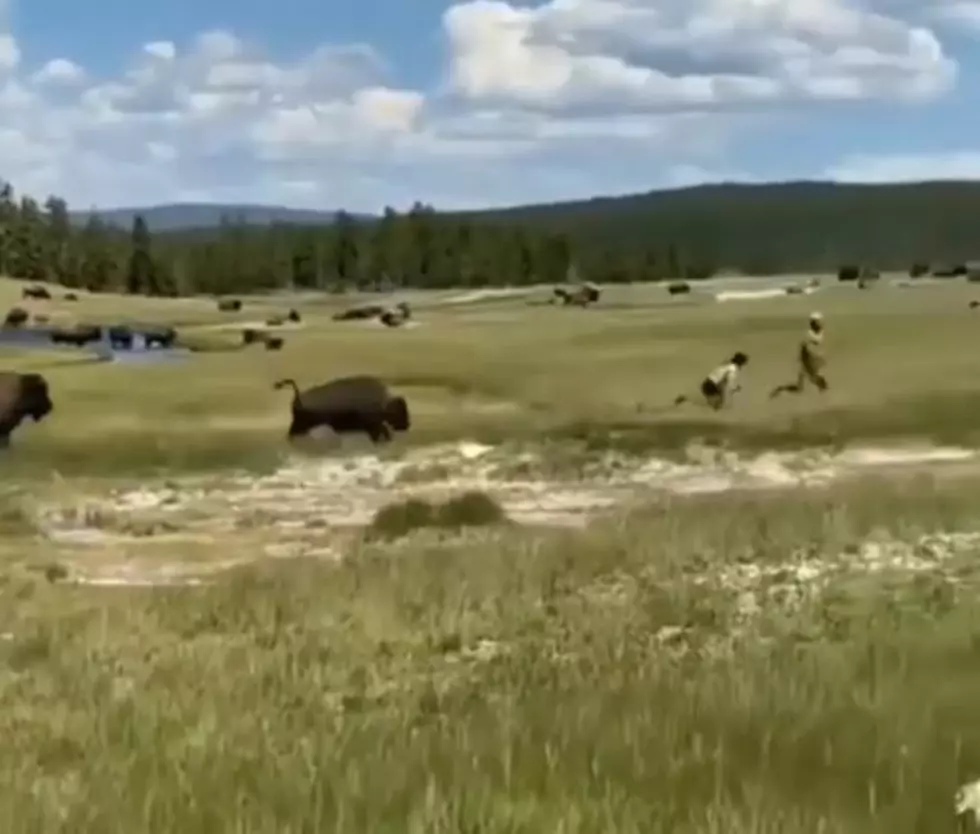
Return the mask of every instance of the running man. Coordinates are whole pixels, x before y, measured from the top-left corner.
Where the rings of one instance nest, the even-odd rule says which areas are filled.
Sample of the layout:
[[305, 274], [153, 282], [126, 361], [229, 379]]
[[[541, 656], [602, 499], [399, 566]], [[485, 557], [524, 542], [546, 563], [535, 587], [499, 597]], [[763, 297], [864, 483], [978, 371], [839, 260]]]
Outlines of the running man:
[[823, 350], [824, 330], [824, 322], [822, 314], [816, 312], [811, 314], [806, 334], [800, 345], [797, 359], [798, 371], [796, 382], [777, 386], [770, 394], [771, 399], [783, 393], [799, 394], [804, 390], [807, 380], [823, 393], [830, 386], [822, 372], [826, 362]]
[[[733, 394], [742, 389], [738, 379], [740, 371], [747, 364], [749, 357], [744, 353], [740, 351], [734, 354], [729, 361], [717, 367], [707, 375], [700, 385], [700, 392], [709, 406], [716, 411], [720, 409], [730, 401]], [[690, 399], [687, 395], [680, 395], [675, 400], [674, 405], [676, 406], [686, 402]]]

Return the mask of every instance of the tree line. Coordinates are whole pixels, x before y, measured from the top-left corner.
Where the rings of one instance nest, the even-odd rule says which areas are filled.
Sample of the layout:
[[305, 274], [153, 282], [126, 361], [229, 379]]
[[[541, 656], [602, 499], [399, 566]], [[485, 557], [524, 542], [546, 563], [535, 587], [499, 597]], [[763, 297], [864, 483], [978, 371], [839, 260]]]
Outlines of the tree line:
[[837, 271], [841, 264], [865, 264], [875, 269], [908, 269], [912, 264], [971, 261], [980, 254], [980, 183], [931, 183], [908, 186], [847, 186], [813, 183], [754, 186], [712, 186], [552, 206], [538, 206], [491, 212], [441, 213], [419, 203], [403, 214], [388, 208], [380, 218], [358, 219], [341, 211], [334, 222], [311, 225], [276, 223], [254, 225], [228, 215], [218, 227], [153, 233], [139, 214], [128, 231], [105, 223], [94, 213], [79, 226], [62, 198], [50, 197], [42, 204], [27, 195], [17, 195], [10, 183], [0, 183], [0, 273], [30, 281], [48, 280], [70, 287], [151, 295], [229, 294], [285, 288], [326, 290], [472, 287], [563, 283], [573, 278], [611, 283], [706, 278], [724, 269], [762, 275], [798, 271]]

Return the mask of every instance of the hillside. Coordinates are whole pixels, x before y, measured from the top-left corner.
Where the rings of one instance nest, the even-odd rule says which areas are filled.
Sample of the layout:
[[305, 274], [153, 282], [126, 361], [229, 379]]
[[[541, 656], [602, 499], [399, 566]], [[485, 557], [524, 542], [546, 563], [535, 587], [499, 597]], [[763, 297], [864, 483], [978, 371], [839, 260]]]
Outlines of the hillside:
[[[884, 268], [905, 268], [911, 261], [968, 260], [980, 258], [980, 181], [861, 185], [812, 182], [707, 185], [566, 203], [529, 205], [442, 215], [469, 224], [519, 226], [536, 233], [563, 233], [582, 262], [644, 258], [646, 253], [674, 251], [681, 262], [709, 267], [733, 267], [760, 273], [794, 269], [835, 269], [841, 262], [869, 262]], [[278, 222], [301, 226], [324, 226], [337, 218], [334, 210], [317, 211], [273, 206], [220, 204], [176, 204], [152, 207], [117, 209], [99, 213], [111, 225], [128, 229], [135, 214], [142, 213], [154, 233], [215, 228], [223, 217], [241, 218], [252, 227]], [[74, 219], [83, 221], [88, 214], [79, 211]]]
[[797, 182], [758, 184], [720, 184], [547, 205], [533, 205], [467, 213], [473, 221], [502, 221], [562, 232], [584, 249], [624, 255], [672, 246], [688, 258], [714, 266], [733, 266], [761, 273], [790, 269], [833, 269], [844, 261], [872, 262], [880, 267], [906, 268], [911, 261], [967, 260], [980, 258], [980, 181], [936, 181], [906, 184], [858, 185], [823, 182]]

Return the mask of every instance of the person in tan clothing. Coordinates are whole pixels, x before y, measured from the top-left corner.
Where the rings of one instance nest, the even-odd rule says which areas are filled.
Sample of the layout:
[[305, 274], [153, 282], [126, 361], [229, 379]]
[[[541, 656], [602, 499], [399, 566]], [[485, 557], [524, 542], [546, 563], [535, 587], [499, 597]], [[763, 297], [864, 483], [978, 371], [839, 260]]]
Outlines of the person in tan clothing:
[[828, 389], [829, 385], [823, 372], [826, 362], [823, 349], [824, 333], [824, 321], [821, 313], [811, 313], [806, 333], [800, 344], [797, 358], [798, 373], [796, 382], [777, 386], [771, 393], [771, 399], [783, 393], [799, 394], [803, 391], [808, 381], [822, 392]]
[[[741, 389], [738, 379], [740, 371], [748, 362], [748, 356], [739, 350], [728, 361], [718, 366], [705, 377], [700, 386], [700, 392], [709, 406], [714, 410], [718, 410], [731, 400], [732, 395]], [[674, 402], [675, 407], [691, 399], [688, 395], [679, 395]]]

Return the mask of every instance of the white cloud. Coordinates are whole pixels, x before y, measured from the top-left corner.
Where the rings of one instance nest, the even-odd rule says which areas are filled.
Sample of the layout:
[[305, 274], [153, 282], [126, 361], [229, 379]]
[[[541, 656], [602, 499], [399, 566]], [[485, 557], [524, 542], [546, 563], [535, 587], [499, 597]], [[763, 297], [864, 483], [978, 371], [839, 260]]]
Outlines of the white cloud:
[[927, 97], [945, 90], [954, 78], [954, 66], [931, 31], [842, 0], [667, 0], [657, 3], [641, 0], [555, 0], [533, 8], [513, 6], [502, 0], [475, 0], [452, 7], [444, 17], [452, 52], [452, 82], [461, 95], [474, 100], [493, 100], [549, 109], [687, 109], [799, 99], [858, 99], [870, 97]]
[[826, 178], [844, 182], [871, 183], [904, 182], [918, 182], [930, 180], [980, 180], [980, 150], [962, 150], [935, 153], [907, 154], [855, 155], [847, 158], [823, 172]]
[[32, 75], [31, 80], [36, 84], [74, 84], [85, 80], [85, 73], [83, 69], [68, 59], [57, 58], [49, 61], [38, 71]]
[[143, 51], [148, 55], [164, 61], [172, 61], [176, 56], [176, 47], [174, 43], [170, 41], [157, 41], [147, 43], [143, 45]]
[[[133, 45], [131, 64], [115, 74], [90, 80], [91, 71], [60, 57], [25, 68], [0, 2], [0, 153], [18, 189], [61, 193], [73, 204], [129, 204], [211, 194], [215, 199], [278, 200], [331, 207], [376, 208], [386, 202], [409, 203], [417, 197], [457, 205], [578, 196], [749, 176], [724, 157], [727, 142], [747, 128], [761, 130], [781, 107], [808, 105], [873, 100], [921, 103], [942, 95], [956, 79], [956, 64], [941, 46], [943, 27], [974, 19], [980, 0], [938, 0], [925, 13], [911, 0], [553, 0], [531, 7], [494, 0], [462, 1], [445, 12], [441, 22], [448, 55], [444, 83], [429, 90], [404, 87], [368, 44], [326, 44], [285, 63], [228, 30], [205, 31], [186, 44], [163, 40]], [[849, 160], [842, 169], [868, 167], [868, 160]]]

